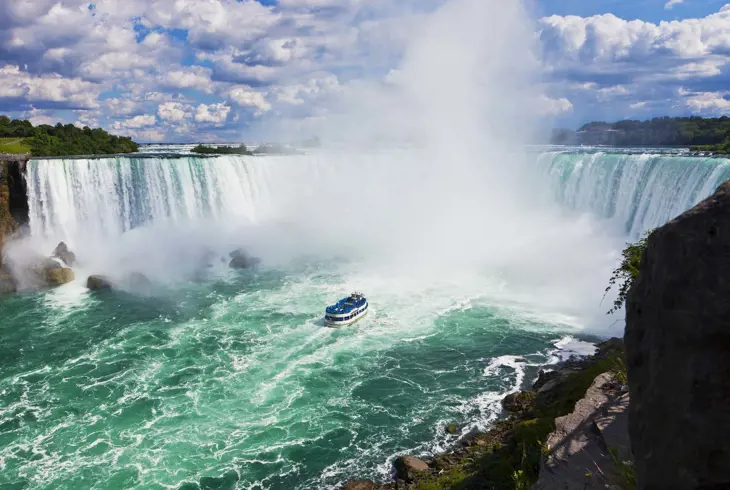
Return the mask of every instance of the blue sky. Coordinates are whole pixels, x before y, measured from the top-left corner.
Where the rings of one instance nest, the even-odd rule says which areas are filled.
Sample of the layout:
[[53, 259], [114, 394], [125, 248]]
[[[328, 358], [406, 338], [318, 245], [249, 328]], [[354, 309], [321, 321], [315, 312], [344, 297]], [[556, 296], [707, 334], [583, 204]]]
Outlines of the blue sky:
[[[435, 12], [451, 3], [491, 2], [496, 16], [506, 0], [91, 0], [36, 0], [29, 2], [0, 2], [0, 112], [42, 123], [66, 122], [100, 127], [144, 141], [232, 141], [254, 137], [281, 120], [305, 132], [308, 123], [328, 116], [348, 94], [364, 83], [383, 83], [397, 71], [414, 32]], [[722, 115], [730, 112], [730, 0], [528, 0], [525, 23], [532, 29], [534, 62], [532, 83], [536, 103], [547, 125], [574, 127], [591, 120], [643, 119], [663, 115]]]

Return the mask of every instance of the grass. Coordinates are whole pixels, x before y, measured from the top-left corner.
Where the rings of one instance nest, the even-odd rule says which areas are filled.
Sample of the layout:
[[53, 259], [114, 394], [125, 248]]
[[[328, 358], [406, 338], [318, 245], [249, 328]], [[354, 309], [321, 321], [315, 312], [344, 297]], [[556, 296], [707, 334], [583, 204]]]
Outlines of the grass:
[[0, 138], [0, 153], [23, 154], [27, 154], [31, 153], [30, 142], [30, 138], [22, 138], [12, 137], [10, 138]]

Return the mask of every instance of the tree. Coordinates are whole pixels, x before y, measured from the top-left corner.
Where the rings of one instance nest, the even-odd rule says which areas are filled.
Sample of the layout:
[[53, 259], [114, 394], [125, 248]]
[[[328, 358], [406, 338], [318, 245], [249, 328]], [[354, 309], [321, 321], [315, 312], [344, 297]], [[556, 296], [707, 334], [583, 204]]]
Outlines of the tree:
[[639, 275], [642, 257], [648, 241], [648, 237], [654, 230], [646, 232], [636, 243], [627, 243], [626, 247], [622, 252], [622, 260], [620, 264], [613, 272], [605, 291], [606, 295], [614, 286], [618, 284], [618, 296], [614, 301], [613, 306], [606, 314], [612, 314], [618, 311], [624, 306], [627, 295]]

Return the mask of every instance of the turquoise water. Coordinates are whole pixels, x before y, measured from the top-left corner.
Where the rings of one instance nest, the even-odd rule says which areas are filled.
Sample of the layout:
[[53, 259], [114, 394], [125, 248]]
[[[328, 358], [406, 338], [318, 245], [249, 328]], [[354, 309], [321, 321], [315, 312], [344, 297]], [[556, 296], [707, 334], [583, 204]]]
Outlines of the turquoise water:
[[345, 290], [351, 278], [335, 267], [309, 262], [283, 269], [265, 269], [208, 277], [181, 287], [161, 286], [150, 297], [121, 292], [91, 294], [75, 283], [47, 293], [24, 294], [2, 300], [0, 334], [0, 484], [3, 488], [66, 489], [180, 488], [185, 484], [221, 484], [223, 488], [300, 489], [333, 488], [349, 477], [388, 478], [388, 459], [401, 452], [426, 453], [445, 448], [456, 436], [446, 436], [444, 425], [456, 422], [466, 430], [484, 426], [497, 415], [500, 396], [534, 377], [536, 366], [547, 361], [566, 327], [557, 327], [480, 298], [463, 298], [448, 285], [432, 285], [410, 294], [394, 294], [392, 288], [370, 295], [373, 313], [351, 328], [329, 329], [322, 326], [321, 309]]
[[[389, 479], [392, 460], [401, 453], [425, 455], [443, 450], [473, 428], [485, 429], [500, 413], [500, 398], [533, 380], [540, 365], [554, 361], [569, 336], [586, 339], [580, 332], [621, 335], [621, 323], [604, 315], [611, 298], [601, 305], [604, 288], [626, 239], [673, 217], [707, 195], [730, 174], [730, 161], [655, 154], [558, 151], [540, 154], [522, 174], [518, 165], [451, 159], [447, 165], [422, 153], [403, 151], [350, 155], [335, 152], [292, 157], [146, 157], [32, 161], [27, 170], [32, 237], [8, 250], [9, 257], [21, 262], [30, 251], [47, 255], [60, 240], [66, 240], [78, 256], [77, 281], [49, 292], [25, 292], [0, 301], [0, 489], [334, 489], [349, 478]], [[372, 305], [368, 317], [351, 327], [330, 330], [322, 325], [323, 308], [354, 290], [363, 290]], [[153, 282], [152, 290], [90, 293], [83, 284], [90, 273], [117, 277], [142, 270]], [[227, 253], [241, 245], [263, 259], [261, 270], [238, 272], [227, 270]], [[455, 422], [462, 433], [449, 436], [444, 428]], [[217, 253], [211, 268], [199, 260]]]

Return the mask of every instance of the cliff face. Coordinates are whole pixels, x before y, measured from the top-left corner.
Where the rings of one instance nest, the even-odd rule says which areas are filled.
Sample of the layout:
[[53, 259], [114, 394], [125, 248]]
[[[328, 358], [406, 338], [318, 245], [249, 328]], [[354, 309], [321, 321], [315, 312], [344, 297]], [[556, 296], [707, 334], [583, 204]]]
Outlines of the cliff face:
[[642, 261], [640, 276], [628, 295], [625, 341], [631, 402], [629, 413], [630, 435], [640, 489], [659, 489], [730, 488], [730, 182], [726, 182], [711, 197], [656, 231], [650, 236]]
[[0, 270], [2, 270], [3, 262], [3, 248], [8, 237], [17, 231], [23, 225], [27, 224], [29, 219], [26, 184], [22, 175], [29, 157], [21, 155], [0, 155]]

